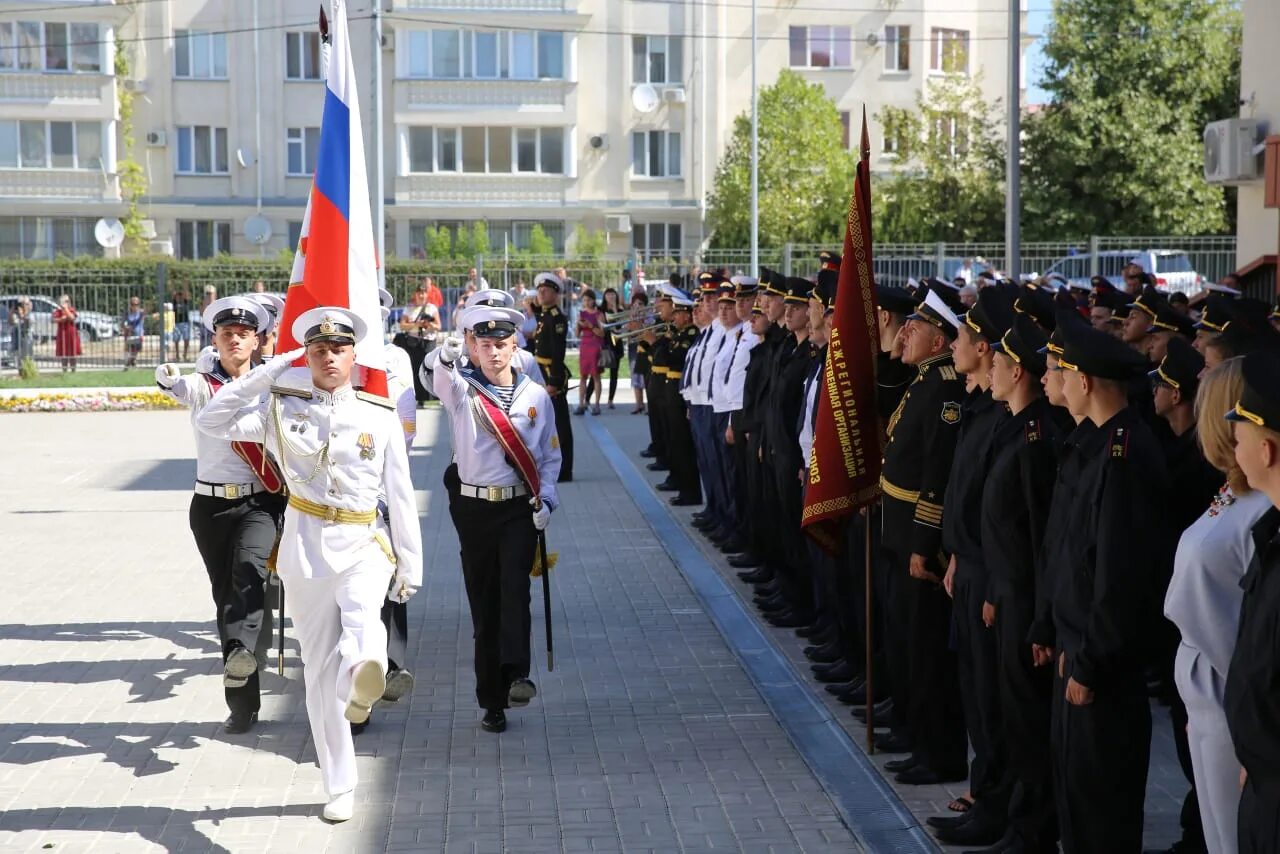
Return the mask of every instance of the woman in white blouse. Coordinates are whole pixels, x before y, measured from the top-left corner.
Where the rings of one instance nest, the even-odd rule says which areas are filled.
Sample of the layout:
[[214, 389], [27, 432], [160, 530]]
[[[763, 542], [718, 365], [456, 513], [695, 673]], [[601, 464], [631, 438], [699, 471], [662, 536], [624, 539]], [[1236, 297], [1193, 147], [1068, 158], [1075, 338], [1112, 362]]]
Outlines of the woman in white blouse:
[[1207, 850], [1220, 854], [1236, 853], [1240, 765], [1234, 752], [1223, 708], [1223, 691], [1236, 637], [1242, 597], [1239, 583], [1254, 555], [1251, 528], [1271, 505], [1265, 495], [1251, 490], [1235, 461], [1231, 425], [1222, 416], [1238, 399], [1243, 384], [1239, 358], [1233, 358], [1210, 370], [1202, 379], [1196, 401], [1198, 435], [1206, 460], [1225, 474], [1226, 482], [1205, 513], [1182, 534], [1177, 550], [1173, 575], [1165, 601], [1165, 614], [1182, 634], [1175, 665], [1175, 682], [1188, 711], [1188, 738]]

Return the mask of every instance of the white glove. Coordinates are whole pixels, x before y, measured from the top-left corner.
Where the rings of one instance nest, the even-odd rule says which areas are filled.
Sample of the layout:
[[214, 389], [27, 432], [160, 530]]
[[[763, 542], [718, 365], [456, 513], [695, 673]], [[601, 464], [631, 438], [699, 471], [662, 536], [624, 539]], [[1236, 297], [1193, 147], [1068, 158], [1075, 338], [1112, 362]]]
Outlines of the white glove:
[[216, 348], [212, 346], [208, 346], [201, 350], [198, 354], [194, 367], [195, 371], [199, 373], [208, 373], [214, 370], [218, 359]]
[[176, 383], [180, 377], [179, 369], [174, 363], [166, 363], [158, 366], [155, 371], [155, 378], [158, 385], [163, 389], [171, 389]]
[[541, 531], [545, 530], [549, 523], [551, 515], [551, 509], [547, 503], [543, 502], [536, 506], [532, 513], [533, 523], [536, 530]]
[[449, 364], [455, 363], [462, 354], [463, 350], [463, 343], [462, 339], [455, 335], [448, 335], [440, 347], [440, 359]]
[[273, 378], [277, 378], [292, 366], [292, 363], [305, 353], [305, 348], [298, 348], [292, 351], [272, 357], [272, 359], [266, 363], [265, 371]]
[[405, 603], [417, 592], [418, 588], [410, 582], [407, 577], [397, 572], [394, 574], [390, 588], [387, 595], [388, 601], [401, 603]]

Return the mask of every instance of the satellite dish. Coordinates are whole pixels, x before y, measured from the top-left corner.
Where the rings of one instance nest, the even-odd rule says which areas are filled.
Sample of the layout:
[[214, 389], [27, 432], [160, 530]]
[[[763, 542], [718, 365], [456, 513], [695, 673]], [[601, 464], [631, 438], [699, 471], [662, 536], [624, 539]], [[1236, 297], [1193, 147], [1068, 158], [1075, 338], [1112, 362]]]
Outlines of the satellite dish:
[[243, 168], [248, 168], [252, 166], [257, 162], [253, 152], [245, 148], [241, 147], [236, 149], [236, 158], [239, 165]]
[[245, 236], [252, 242], [257, 245], [262, 245], [268, 242], [272, 235], [272, 231], [270, 223], [268, 219], [260, 215], [255, 215], [246, 220], [245, 225]]
[[637, 85], [633, 91], [632, 98], [633, 106], [637, 112], [648, 114], [654, 111], [660, 103], [661, 99], [655, 87], [649, 83]]
[[125, 229], [122, 223], [116, 218], [101, 218], [96, 222], [94, 232], [95, 238], [99, 245], [105, 248], [116, 248], [122, 245], [125, 237]]

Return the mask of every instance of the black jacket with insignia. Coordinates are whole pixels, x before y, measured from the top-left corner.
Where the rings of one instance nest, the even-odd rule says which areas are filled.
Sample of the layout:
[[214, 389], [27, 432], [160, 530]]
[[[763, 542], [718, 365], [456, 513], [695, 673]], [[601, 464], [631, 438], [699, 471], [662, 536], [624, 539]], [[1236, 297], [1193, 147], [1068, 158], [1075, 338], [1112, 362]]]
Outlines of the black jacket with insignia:
[[548, 385], [559, 389], [562, 394], [567, 391], [568, 371], [565, 362], [567, 335], [567, 318], [558, 306], [538, 307], [535, 314], [537, 322], [532, 345], [532, 351]]
[[669, 345], [666, 352], [667, 378], [667, 389], [670, 396], [675, 399], [679, 399], [679, 390], [682, 386], [684, 372], [691, 366], [686, 364], [688, 360], [689, 350], [701, 332], [695, 325], [691, 324], [683, 329], [672, 329]]
[[882, 425], [886, 424], [901, 401], [907, 389], [918, 374], [914, 367], [906, 364], [887, 353], [882, 352], [877, 355], [876, 377], [877, 385], [877, 412]]
[[735, 432], [751, 433], [753, 442], [758, 442], [763, 425], [765, 411], [764, 396], [770, 384], [776, 351], [785, 334], [781, 327], [771, 323], [762, 340], [751, 349], [744, 384], [743, 407], [731, 416], [731, 423]]
[[802, 464], [798, 442], [800, 417], [804, 404], [804, 382], [816, 357], [816, 350], [811, 341], [797, 342], [795, 334], [787, 334], [775, 355], [774, 369], [764, 416], [765, 422], [766, 450], [775, 465], [783, 471], [793, 470], [798, 472]]
[[900, 554], [919, 554], [931, 559], [940, 558], [944, 498], [962, 418], [961, 401], [965, 395], [964, 382], [955, 371], [950, 351], [917, 365], [917, 375], [890, 419], [881, 478], [883, 494], [883, 540], [886, 547]]
[[1160, 613], [1158, 579], [1170, 564], [1176, 538], [1170, 530], [1167, 510], [1168, 474], [1161, 447], [1138, 411], [1127, 406], [1098, 429], [1106, 441], [1084, 463], [1069, 513], [1071, 527], [1050, 556], [1050, 569], [1056, 580], [1052, 608], [1057, 644], [1074, 662], [1076, 681], [1089, 688], [1105, 691], [1112, 686], [1142, 685], [1141, 672], [1152, 650]]
[[981, 524], [982, 499], [995, 447], [996, 434], [1009, 416], [1008, 406], [994, 400], [990, 391], [975, 390], [967, 395], [962, 404], [962, 415], [955, 455], [944, 499], [943, 546], [946, 553], [958, 555], [957, 576], [974, 575], [973, 582], [984, 587], [986, 583]]
[[994, 448], [982, 497], [980, 519], [984, 563], [988, 571], [987, 602], [1017, 600], [1029, 621], [1034, 607], [1037, 576], [1036, 567], [1048, 521], [1057, 469], [1057, 427], [1051, 406], [1045, 398], [1039, 397], [1018, 413], [1003, 421], [993, 439]]

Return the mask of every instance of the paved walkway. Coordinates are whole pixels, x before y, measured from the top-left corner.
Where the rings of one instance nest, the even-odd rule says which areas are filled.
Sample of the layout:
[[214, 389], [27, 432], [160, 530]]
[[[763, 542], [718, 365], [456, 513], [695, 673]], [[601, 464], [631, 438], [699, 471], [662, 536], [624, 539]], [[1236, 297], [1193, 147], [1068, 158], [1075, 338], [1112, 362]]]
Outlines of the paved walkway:
[[[892, 835], [911, 821], [859, 773], [849, 742], [796, 686], [795, 675], [771, 644], [735, 653], [721, 632], [734, 617], [729, 595], [706, 599], [713, 573], [673, 517], [643, 488], [633, 473], [616, 467], [626, 456], [606, 434], [579, 429], [577, 475], [551, 528], [551, 547], [562, 556], [553, 575], [557, 670], [543, 673], [540, 596], [533, 597], [539, 700], [510, 716], [510, 730], [499, 738], [479, 731], [470, 666], [471, 636], [454, 535], [437, 485], [450, 453], [439, 411], [423, 411], [413, 462], [427, 555], [427, 581], [410, 608], [418, 686], [412, 698], [380, 711], [357, 743], [362, 779], [358, 819], [333, 827], [318, 818], [323, 796], [302, 709], [295, 643], [284, 675], [264, 674], [264, 721], [251, 736], [223, 736], [219, 662], [205, 578], [187, 528], [186, 509], [194, 467], [187, 416], [180, 412], [2, 416], [0, 422], [6, 477], [0, 481], [0, 684], [0, 850], [126, 851], [714, 851], [777, 852], [863, 850], [850, 825]], [[781, 692], [796, 711], [784, 727], [775, 715]], [[842, 745], [812, 767], [800, 751]], [[599, 420], [623, 431], [641, 426], [620, 416]], [[738, 607], [735, 639], [754, 625]], [[922, 848], [909, 833], [902, 851]]]

